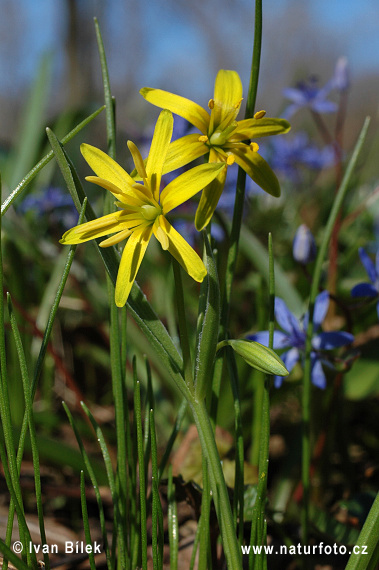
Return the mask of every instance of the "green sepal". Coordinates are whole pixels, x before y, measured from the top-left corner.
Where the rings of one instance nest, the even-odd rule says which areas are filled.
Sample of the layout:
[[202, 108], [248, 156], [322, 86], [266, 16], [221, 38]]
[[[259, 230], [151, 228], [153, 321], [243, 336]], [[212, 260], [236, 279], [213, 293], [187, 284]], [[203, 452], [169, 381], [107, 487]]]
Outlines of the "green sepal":
[[217, 350], [228, 345], [248, 363], [252, 367], [262, 372], [273, 375], [286, 376], [289, 374], [282, 361], [276, 353], [271, 349], [257, 342], [242, 339], [240, 340], [224, 340], [217, 345]]

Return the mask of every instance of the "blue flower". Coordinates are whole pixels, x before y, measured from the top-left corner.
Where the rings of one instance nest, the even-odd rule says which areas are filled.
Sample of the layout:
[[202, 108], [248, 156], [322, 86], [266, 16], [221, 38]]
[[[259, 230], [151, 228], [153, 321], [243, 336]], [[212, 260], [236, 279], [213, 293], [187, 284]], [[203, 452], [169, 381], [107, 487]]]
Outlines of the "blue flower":
[[[379, 249], [377, 252], [375, 266], [374, 264], [366, 252], [363, 248], [359, 248], [359, 255], [362, 263], [367, 273], [371, 283], [366, 283], [368, 282], [358, 284], [352, 289], [351, 293], [353, 297], [379, 297]], [[379, 300], [377, 306], [377, 313], [379, 319]]]
[[331, 145], [320, 148], [315, 144], [309, 141], [308, 135], [304, 132], [299, 132], [291, 137], [273, 138], [270, 144], [272, 151], [270, 158], [271, 163], [275, 171], [281, 173], [295, 183], [301, 181], [301, 171], [299, 167], [305, 167], [314, 170], [321, 170], [330, 166], [335, 162], [335, 153]]
[[41, 192], [34, 194], [30, 194], [19, 204], [18, 209], [23, 214], [30, 212], [36, 217], [37, 221], [41, 218], [47, 216], [49, 223], [54, 224], [61, 223], [65, 228], [71, 226], [77, 223], [78, 214], [72, 200], [71, 196], [60, 187], [47, 187]]
[[[329, 306], [329, 293], [325, 291], [316, 296], [313, 318], [314, 334], [312, 341], [311, 364], [311, 380], [314, 385], [322, 389], [326, 387], [326, 378], [322, 366], [322, 362], [330, 366], [330, 362], [325, 359], [323, 352], [332, 350], [350, 344], [355, 338], [348, 332], [318, 332], [325, 317]], [[306, 335], [309, 317], [308, 312], [300, 321], [291, 313], [282, 299], [275, 298], [275, 316], [278, 323], [283, 330], [274, 332], [274, 338], [273, 345], [274, 349], [288, 349], [280, 356], [289, 373], [293, 369], [296, 363], [304, 358], [305, 353]], [[251, 340], [259, 342], [268, 347], [269, 331], [263, 331], [247, 337]], [[275, 376], [275, 386], [279, 388], [284, 378]]]
[[314, 260], [316, 255], [316, 244], [313, 236], [311, 232], [305, 224], [301, 224], [297, 230], [293, 242], [293, 256], [296, 261], [304, 265]]
[[299, 82], [295, 88], [287, 88], [283, 90], [283, 95], [293, 103], [287, 107], [282, 116], [287, 119], [293, 115], [297, 111], [302, 108], [308, 108], [317, 113], [334, 113], [337, 109], [337, 104], [326, 99], [334, 85], [333, 79], [327, 83], [324, 87], [319, 88], [317, 78], [312, 76], [306, 81]]

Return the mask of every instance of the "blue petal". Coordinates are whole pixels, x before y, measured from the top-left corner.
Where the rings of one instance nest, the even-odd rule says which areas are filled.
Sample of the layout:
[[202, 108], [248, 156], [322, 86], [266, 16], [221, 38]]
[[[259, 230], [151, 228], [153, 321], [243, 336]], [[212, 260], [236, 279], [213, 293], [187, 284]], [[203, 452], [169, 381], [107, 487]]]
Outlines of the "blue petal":
[[284, 96], [288, 99], [289, 99], [298, 106], [301, 106], [306, 104], [307, 103], [307, 99], [305, 98], [304, 93], [302, 90], [294, 88], [285, 88], [282, 92]]
[[379, 320], [379, 302], [378, 302], [377, 306], [376, 309], [377, 307], [377, 312], [378, 318]]
[[[290, 340], [287, 334], [286, 334], [281, 331], [274, 331], [273, 346], [274, 349], [281, 349], [290, 346]], [[269, 346], [269, 331], [262, 331], [249, 336], [248, 334], [247, 339], [255, 341], [265, 346]]]
[[287, 306], [283, 300], [277, 297], [275, 299], [275, 316], [277, 321], [283, 330], [290, 334], [291, 334], [295, 331], [301, 331], [299, 322], [295, 317], [289, 310]]
[[379, 277], [379, 248], [376, 254], [376, 262], [375, 266], [376, 272], [376, 276]]
[[354, 286], [351, 292], [352, 297], [363, 297], [367, 296], [370, 297], [374, 297], [378, 295], [378, 292], [374, 286], [370, 283], [361, 283], [355, 286]]
[[313, 384], [317, 387], [321, 389], [325, 389], [326, 387], [326, 378], [322, 368], [321, 361], [315, 358], [312, 366], [311, 373], [311, 380]]
[[288, 372], [291, 372], [295, 365], [298, 361], [300, 356], [299, 352], [297, 348], [293, 348], [281, 355], [281, 358], [286, 368], [287, 368]]
[[281, 376], [274, 376], [274, 384], [275, 388], [280, 388], [283, 382], [284, 378]]
[[316, 297], [315, 302], [313, 318], [313, 323], [316, 330], [318, 329], [325, 318], [328, 309], [329, 303], [329, 292], [325, 290]]
[[312, 345], [314, 349], [323, 350], [330, 350], [350, 344], [354, 341], [354, 336], [348, 332], [340, 331], [332, 331], [330, 332], [323, 332], [318, 335], [312, 339]]
[[311, 106], [313, 110], [319, 113], [332, 113], [336, 111], [338, 107], [336, 103], [330, 101], [324, 100], [318, 100], [316, 99], [312, 104]]
[[362, 263], [367, 273], [369, 278], [372, 283], [375, 283], [376, 279], [376, 272], [375, 267], [371, 259], [363, 248], [359, 248], [359, 255]]

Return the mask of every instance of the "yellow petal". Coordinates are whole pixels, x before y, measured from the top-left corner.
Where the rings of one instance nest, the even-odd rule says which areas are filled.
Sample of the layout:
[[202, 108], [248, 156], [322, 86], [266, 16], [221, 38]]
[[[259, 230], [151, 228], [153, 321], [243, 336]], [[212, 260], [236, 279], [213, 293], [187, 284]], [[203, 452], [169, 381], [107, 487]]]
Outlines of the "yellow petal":
[[98, 177], [109, 181], [124, 192], [127, 193], [129, 188], [135, 182], [130, 176], [121, 166], [105, 153], [99, 149], [90, 145], [83, 143], [80, 148], [82, 154], [89, 165]]
[[195, 228], [199, 231], [205, 227], [209, 222], [217, 205], [223, 190], [225, 183], [227, 168], [225, 167], [215, 179], [203, 190], [197, 211], [195, 217]]
[[140, 199], [136, 193], [133, 188], [129, 188], [128, 193], [123, 192], [117, 187], [113, 184], [107, 180], [94, 176], [87, 176], [86, 180], [95, 184], [107, 190], [124, 203], [126, 202], [132, 206], [138, 206], [145, 202]]
[[149, 102], [161, 108], [167, 109], [185, 119], [200, 130], [203, 134], [207, 134], [209, 122], [209, 114], [202, 107], [188, 99], [162, 90], [144, 87], [140, 91], [141, 95]]
[[271, 195], [276, 197], [280, 197], [280, 186], [277, 177], [265, 160], [261, 156], [259, 153], [255, 152], [247, 145], [242, 145], [232, 150], [236, 161], [239, 166], [244, 169], [249, 176], [264, 190]]
[[161, 225], [160, 219], [163, 216], [159, 216], [156, 220], [153, 227], [153, 231], [156, 238], [160, 243], [162, 247], [163, 250], [168, 250], [169, 246], [169, 240], [167, 234]]
[[206, 269], [201, 259], [191, 246], [186, 241], [171, 225], [164, 216], [160, 216], [159, 220], [160, 226], [167, 236], [169, 241], [168, 250], [190, 276], [197, 282], [202, 282], [207, 273]]
[[147, 225], [136, 229], [129, 238], [124, 248], [121, 259], [117, 277], [115, 292], [115, 302], [118, 307], [124, 306], [126, 302], [149, 242], [152, 232], [152, 224]]
[[159, 200], [159, 192], [163, 166], [171, 139], [173, 127], [173, 120], [172, 113], [165, 109], [160, 114], [157, 121], [154, 132], [149, 153], [146, 164], [146, 171], [150, 188], [155, 200]]
[[76, 244], [83, 243], [89, 240], [126, 229], [129, 224], [122, 221], [122, 216], [123, 212], [115, 212], [94, 220], [74, 227], [66, 232], [61, 238], [60, 243], [65, 244]]
[[131, 229], [126, 229], [104, 240], [100, 243], [99, 244], [100, 247], [107, 247], [118, 244], [119, 243], [131, 235], [131, 233], [135, 230]]
[[209, 147], [204, 143], [199, 141], [199, 134], [190, 134], [173, 141], [169, 146], [164, 166], [163, 173], [167, 173], [182, 167], [187, 164], [209, 152]]
[[237, 72], [229, 70], [220, 70], [216, 76], [214, 92], [214, 105], [211, 114], [211, 120], [210, 131], [212, 132], [222, 123], [229, 118], [228, 123], [229, 124], [233, 121], [239, 112], [239, 108], [242, 98], [242, 84], [239, 76]]
[[140, 179], [146, 179], [147, 175], [144, 162], [140, 152], [137, 146], [130, 139], [126, 142], [130, 152], [131, 152], [134, 164], [139, 176], [142, 178]]
[[161, 203], [164, 215], [176, 207], [188, 200], [198, 192], [204, 188], [219, 175], [220, 171], [226, 171], [226, 167], [224, 163], [208, 163], [193, 168], [187, 171], [176, 178], [166, 186], [161, 195]]
[[232, 134], [229, 141], [239, 141], [267, 136], [287, 133], [291, 127], [289, 123], [285, 119], [271, 118], [262, 118], [260, 119], [247, 119], [239, 121], [236, 129]]

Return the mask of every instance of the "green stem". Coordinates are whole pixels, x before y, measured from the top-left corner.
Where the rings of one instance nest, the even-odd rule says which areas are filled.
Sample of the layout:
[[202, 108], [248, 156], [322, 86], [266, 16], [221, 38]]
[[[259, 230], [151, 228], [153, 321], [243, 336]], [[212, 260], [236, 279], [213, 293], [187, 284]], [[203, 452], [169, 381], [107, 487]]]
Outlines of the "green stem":
[[[225, 280], [225, 287], [221, 315], [220, 331], [219, 340], [226, 339], [229, 320], [230, 303], [232, 286], [238, 252], [240, 234], [242, 223], [242, 219], [245, 196], [245, 189], [246, 173], [239, 167], [237, 180], [236, 193], [231, 231], [230, 236], [230, 245], [227, 260]], [[253, 117], [257, 93], [260, 64], [262, 33], [262, 0], [256, 0], [255, 5], [255, 16], [254, 43], [249, 87], [245, 115], [245, 119]], [[223, 366], [222, 361], [219, 357], [216, 361], [213, 383], [213, 394], [211, 408], [211, 413], [212, 421], [216, 424], [217, 404], [220, 391]]]
[[303, 544], [307, 546], [309, 537], [309, 511], [310, 489], [310, 473], [311, 453], [310, 434], [311, 412], [311, 359], [313, 328], [313, 316], [315, 300], [319, 290], [323, 263], [326, 255], [333, 228], [349, 186], [350, 180], [354, 170], [368, 130], [370, 119], [366, 118], [359, 136], [351, 158], [333, 204], [325, 229], [322, 242], [317, 255], [314, 269], [309, 302], [309, 318], [306, 343], [303, 386], [302, 405], [302, 472], [303, 500], [301, 518]]
[[237, 570], [242, 567], [241, 552], [235, 532], [233, 516], [230, 503], [221, 463], [214, 436], [213, 430], [204, 401], [197, 401], [193, 400], [190, 404], [199, 435], [203, 454], [208, 462], [211, 487], [217, 515], [221, 530], [221, 534], [228, 568]]

